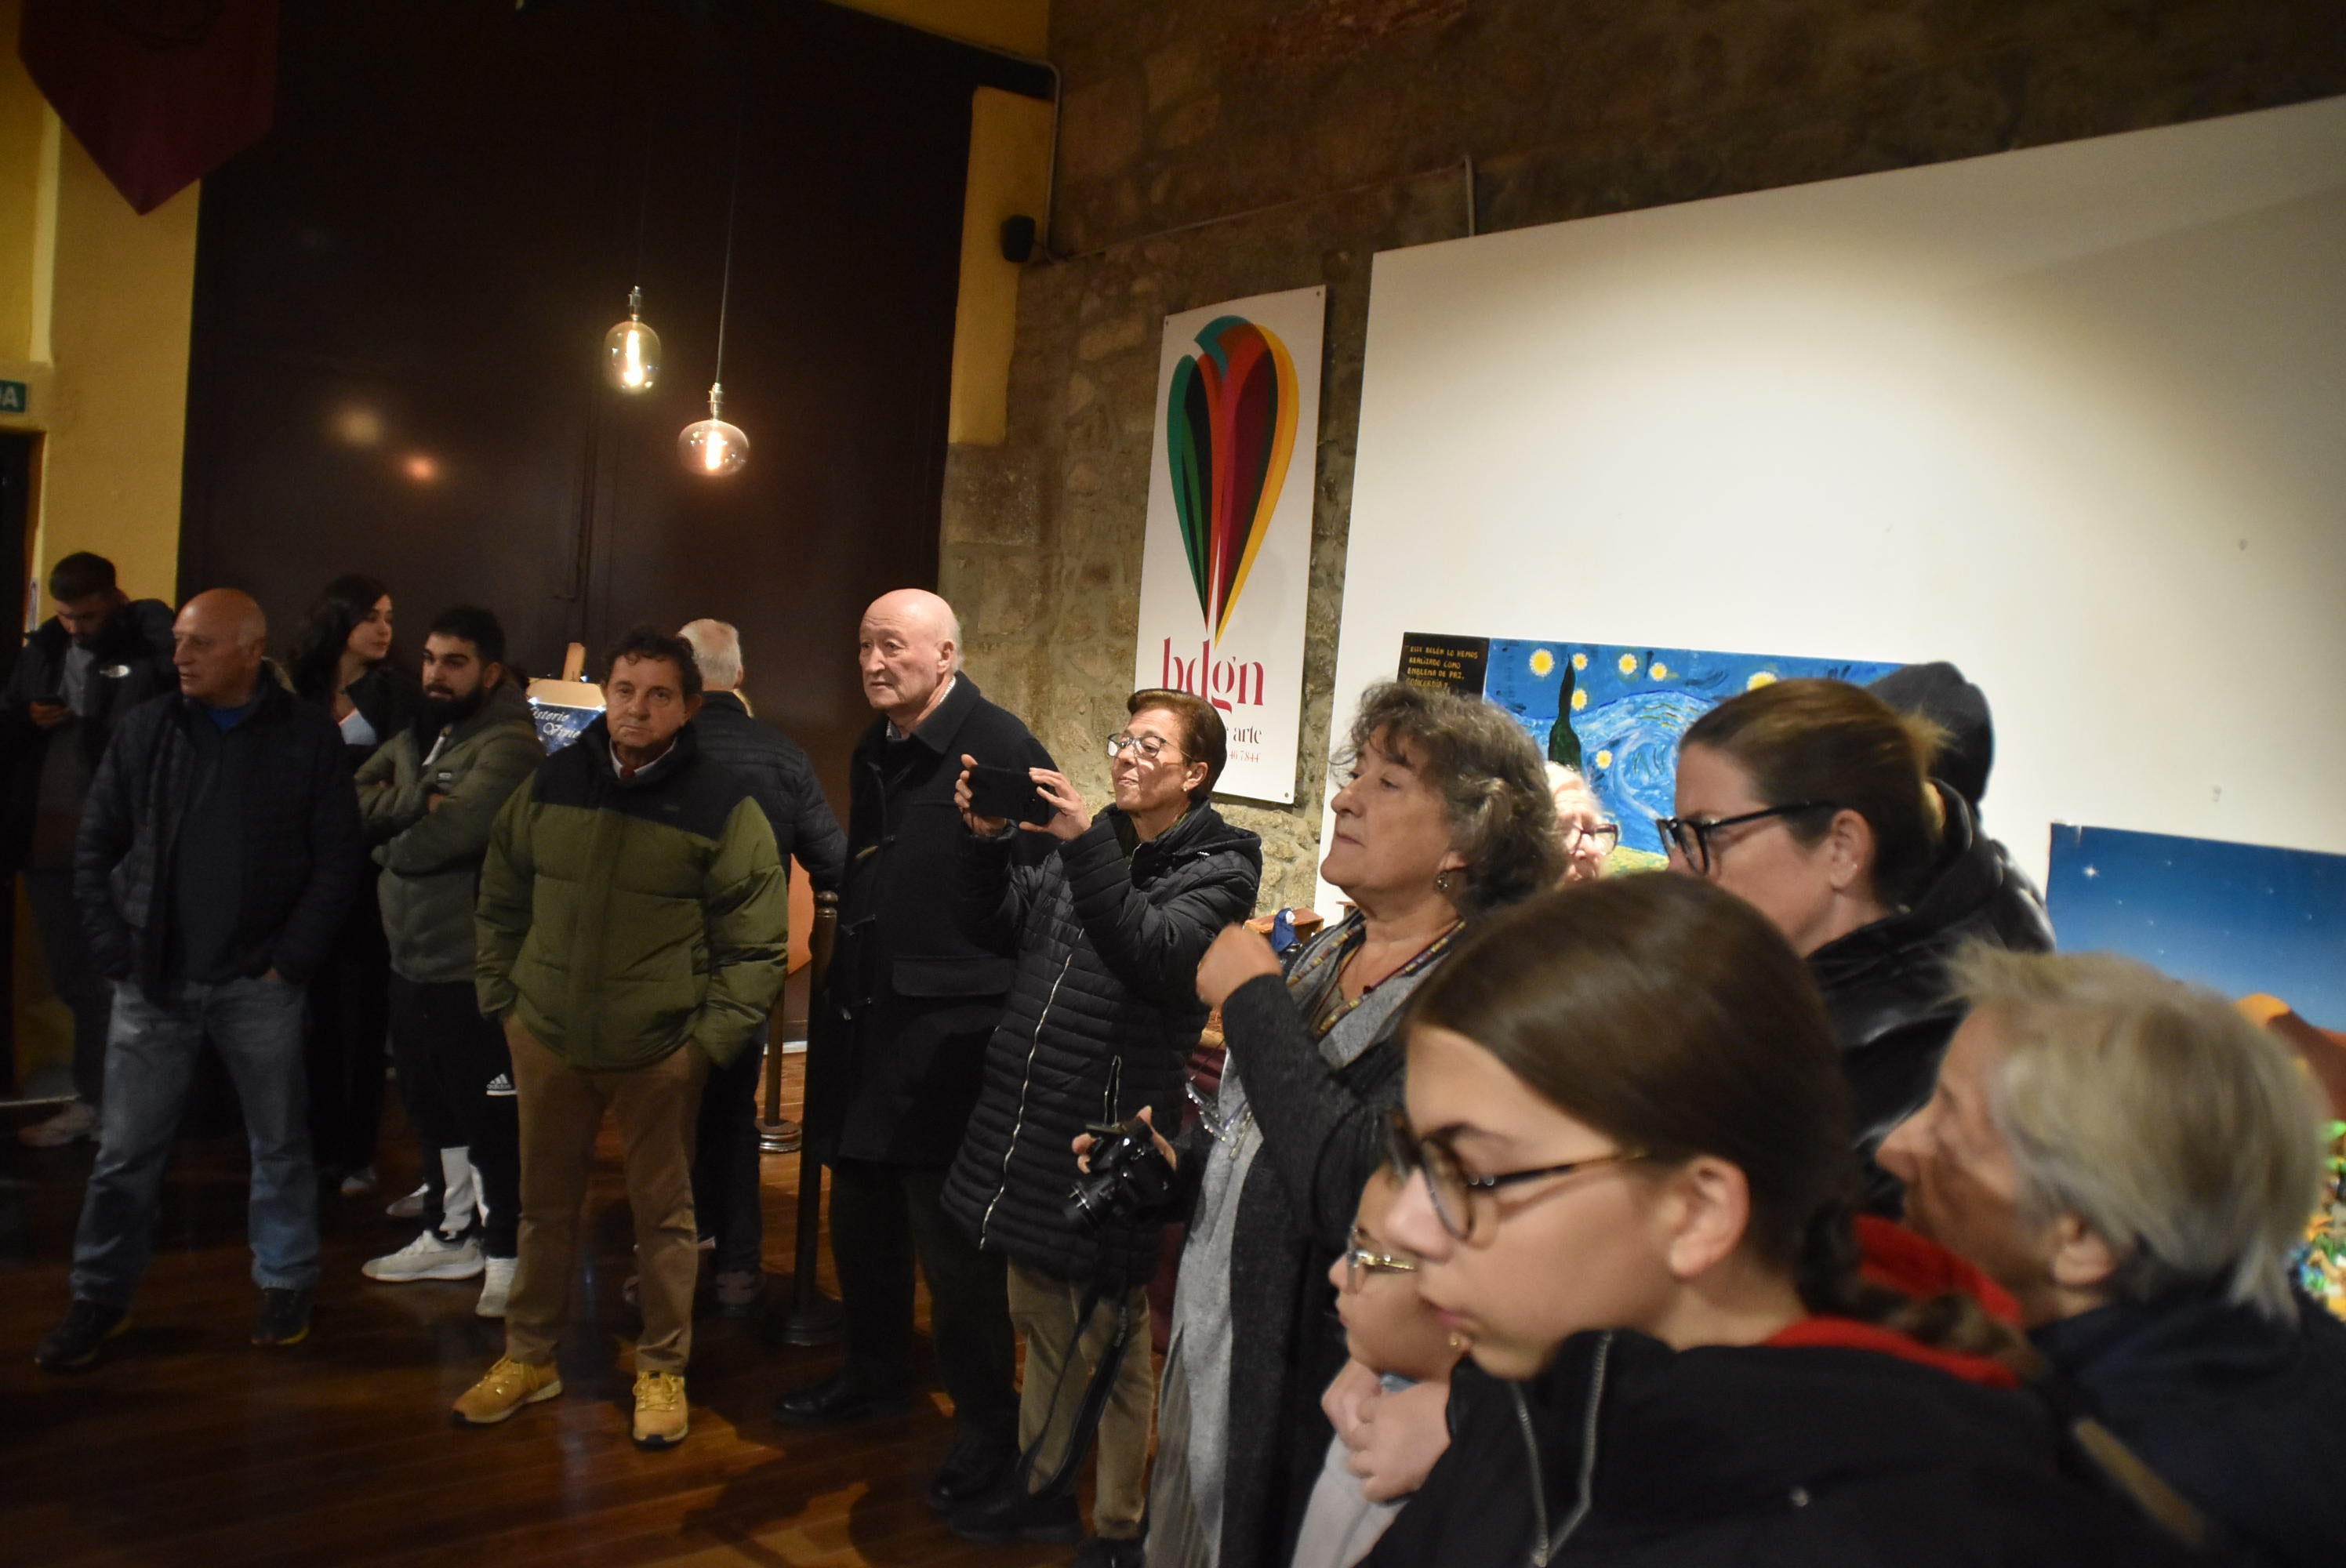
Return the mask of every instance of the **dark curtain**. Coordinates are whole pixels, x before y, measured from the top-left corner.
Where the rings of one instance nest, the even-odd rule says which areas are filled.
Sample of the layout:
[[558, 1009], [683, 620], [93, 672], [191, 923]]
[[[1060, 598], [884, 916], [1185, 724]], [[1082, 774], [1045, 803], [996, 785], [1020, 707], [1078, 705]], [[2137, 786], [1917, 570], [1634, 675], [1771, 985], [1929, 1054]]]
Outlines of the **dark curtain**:
[[[280, 649], [313, 594], [335, 574], [363, 570], [390, 583], [409, 657], [434, 609], [469, 600], [498, 612], [521, 665], [551, 674], [571, 639], [596, 650], [629, 626], [715, 616], [741, 627], [754, 705], [805, 744], [840, 801], [847, 752], [868, 716], [852, 667], [853, 629], [863, 604], [892, 586], [933, 585], [970, 99], [977, 85], [1046, 92], [1040, 70], [811, 0], [693, 5], [566, 0], [531, 5], [346, 0], [286, 9], [275, 129], [204, 184], [199, 242], [179, 587], [240, 585], [262, 600]], [[752, 440], [750, 467], [726, 482], [687, 475], [674, 453], [677, 433], [703, 413], [711, 380], [737, 122], [742, 166], [724, 363], [725, 412]], [[659, 385], [629, 400], [599, 380], [600, 341], [637, 282], [665, 349]]]

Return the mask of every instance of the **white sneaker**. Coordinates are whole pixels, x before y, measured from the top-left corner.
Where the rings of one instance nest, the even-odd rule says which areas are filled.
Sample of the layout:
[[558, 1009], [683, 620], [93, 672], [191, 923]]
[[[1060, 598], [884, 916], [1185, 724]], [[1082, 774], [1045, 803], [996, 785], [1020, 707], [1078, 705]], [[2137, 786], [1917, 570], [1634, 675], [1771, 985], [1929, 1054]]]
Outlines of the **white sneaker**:
[[82, 1139], [95, 1136], [97, 1125], [97, 1114], [95, 1107], [76, 1099], [69, 1103], [55, 1115], [20, 1130], [18, 1135], [21, 1144], [30, 1148], [53, 1148], [65, 1146]]
[[340, 1185], [340, 1195], [345, 1198], [364, 1196], [374, 1191], [379, 1184], [375, 1166], [369, 1165], [353, 1171], [343, 1177]]
[[385, 1214], [390, 1218], [410, 1220], [420, 1217], [429, 1196], [429, 1186], [425, 1185], [386, 1206]]
[[367, 1261], [361, 1270], [367, 1278], [384, 1282], [471, 1278], [484, 1272], [484, 1260], [476, 1241], [469, 1235], [451, 1243], [427, 1228], [399, 1251]]
[[499, 1319], [505, 1316], [518, 1259], [489, 1257], [484, 1260], [483, 1290], [475, 1308], [476, 1316]]

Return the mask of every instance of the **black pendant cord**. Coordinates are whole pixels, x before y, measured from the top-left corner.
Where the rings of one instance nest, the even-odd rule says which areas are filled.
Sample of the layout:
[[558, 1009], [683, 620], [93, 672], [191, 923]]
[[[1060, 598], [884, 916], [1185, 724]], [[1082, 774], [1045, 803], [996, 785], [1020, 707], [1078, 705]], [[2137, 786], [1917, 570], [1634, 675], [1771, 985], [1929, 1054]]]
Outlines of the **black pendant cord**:
[[638, 223], [631, 290], [639, 289], [643, 268], [648, 226], [648, 195], [652, 159], [651, 110], [647, 104], [642, 148], [642, 165], [639, 188]]
[[720, 294], [720, 306], [713, 381], [721, 386], [722, 367], [738, 211], [744, 133], [746, 122], [748, 72], [744, 67], [741, 89], [737, 100], [736, 131], [734, 142], [726, 242]]

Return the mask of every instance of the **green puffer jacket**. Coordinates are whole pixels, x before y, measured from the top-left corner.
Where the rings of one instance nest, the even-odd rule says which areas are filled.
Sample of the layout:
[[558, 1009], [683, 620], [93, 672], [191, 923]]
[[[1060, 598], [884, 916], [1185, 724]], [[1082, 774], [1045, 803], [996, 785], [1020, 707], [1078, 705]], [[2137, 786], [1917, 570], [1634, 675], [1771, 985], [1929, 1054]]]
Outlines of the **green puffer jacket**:
[[[375, 860], [385, 869], [376, 885], [393, 972], [418, 984], [471, 982], [475, 978], [474, 903], [492, 829], [506, 799], [546, 758], [521, 686], [510, 680], [501, 683], [480, 710], [448, 732], [427, 770], [419, 766], [427, 744], [413, 726], [390, 738], [362, 765], [356, 778], [360, 804]], [[429, 805], [435, 793], [443, 799], [435, 809]]]
[[600, 718], [512, 795], [495, 824], [476, 907], [477, 994], [485, 1016], [515, 1015], [534, 1037], [574, 1066], [597, 1072], [648, 1066], [689, 1041], [719, 1064], [737, 1055], [766, 1016], [785, 979], [788, 898], [775, 839], [765, 815], [740, 777], [700, 757], [693, 726], [679, 730], [672, 751], [648, 770], [623, 783], [612, 767], [608, 730]]

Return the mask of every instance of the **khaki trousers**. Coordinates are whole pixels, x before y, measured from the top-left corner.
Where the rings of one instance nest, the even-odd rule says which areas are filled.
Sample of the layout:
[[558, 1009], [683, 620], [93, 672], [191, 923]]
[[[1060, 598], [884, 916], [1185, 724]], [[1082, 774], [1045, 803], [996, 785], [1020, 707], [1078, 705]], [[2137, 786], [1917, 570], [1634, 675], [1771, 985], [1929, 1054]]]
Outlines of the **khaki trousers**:
[[1066, 1357], [1087, 1292], [1086, 1285], [1066, 1280], [1012, 1260], [1007, 1268], [1008, 1312], [1026, 1348], [1017, 1434], [1023, 1449], [1049, 1433], [1036, 1458], [1031, 1481], [1038, 1485], [1060, 1465], [1093, 1371], [1115, 1335], [1119, 1304], [1133, 1324], [1097, 1431], [1093, 1532], [1103, 1537], [1129, 1540], [1138, 1534], [1146, 1497], [1147, 1458], [1155, 1390], [1150, 1361], [1149, 1307], [1145, 1285], [1103, 1302], [1087, 1327], [1074, 1365]]
[[576, 1270], [577, 1237], [597, 1135], [607, 1109], [622, 1134], [626, 1184], [634, 1218], [643, 1333], [636, 1347], [636, 1370], [682, 1373], [688, 1359], [699, 1257], [690, 1177], [698, 1104], [709, 1060], [688, 1043], [655, 1064], [629, 1071], [587, 1072], [570, 1065], [510, 1018], [506, 1023], [520, 1123], [520, 1217], [516, 1269], [506, 1314], [506, 1355], [527, 1365], [553, 1363]]

